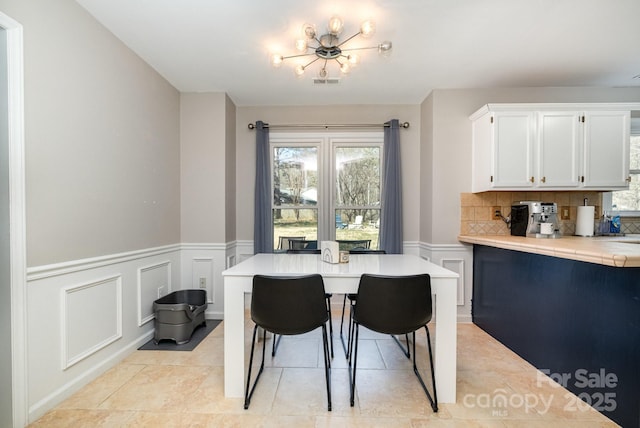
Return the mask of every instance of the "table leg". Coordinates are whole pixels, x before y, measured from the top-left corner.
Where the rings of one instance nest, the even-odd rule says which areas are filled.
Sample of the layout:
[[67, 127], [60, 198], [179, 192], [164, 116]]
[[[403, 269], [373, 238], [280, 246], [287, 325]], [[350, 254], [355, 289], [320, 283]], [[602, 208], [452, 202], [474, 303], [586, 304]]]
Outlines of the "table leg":
[[436, 316], [435, 321], [435, 373], [438, 402], [443, 403], [456, 403], [456, 369], [457, 363], [456, 359], [457, 325], [457, 283], [455, 278], [431, 278], [435, 291]]
[[225, 397], [244, 397], [244, 364], [245, 360], [244, 353], [244, 290], [243, 281], [247, 282], [247, 278], [240, 278], [224, 277], [224, 385]]

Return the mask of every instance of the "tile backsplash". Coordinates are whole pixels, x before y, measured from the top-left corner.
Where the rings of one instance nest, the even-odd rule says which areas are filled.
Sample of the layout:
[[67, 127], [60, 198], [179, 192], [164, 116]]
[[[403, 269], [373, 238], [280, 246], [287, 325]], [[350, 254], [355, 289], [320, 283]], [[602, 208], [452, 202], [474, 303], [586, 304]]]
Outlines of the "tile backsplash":
[[[504, 217], [509, 217], [511, 205], [524, 201], [532, 201], [553, 202], [557, 203], [559, 212], [558, 216], [560, 231], [563, 235], [574, 235], [577, 215], [577, 207], [583, 205], [584, 199], [588, 198], [588, 205], [595, 205], [595, 215], [594, 222], [602, 216], [602, 192], [576, 191], [566, 191], [562, 192], [494, 192], [472, 193], [461, 193], [460, 199], [461, 211], [461, 220], [460, 235], [509, 235], [510, 231], [506, 223], [502, 220], [493, 218], [494, 207], [498, 207]], [[640, 233], [640, 218], [622, 218], [621, 233]], [[562, 206], [568, 208], [569, 219], [561, 219]]]

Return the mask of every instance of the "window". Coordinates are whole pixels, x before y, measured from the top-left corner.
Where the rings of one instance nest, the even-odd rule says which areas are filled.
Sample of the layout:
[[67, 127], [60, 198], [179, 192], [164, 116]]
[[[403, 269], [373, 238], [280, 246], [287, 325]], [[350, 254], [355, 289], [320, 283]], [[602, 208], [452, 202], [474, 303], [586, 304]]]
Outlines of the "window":
[[285, 250], [289, 248], [288, 239], [299, 238], [305, 240], [317, 240], [318, 222], [318, 155], [319, 147], [315, 145], [283, 146], [273, 143], [272, 148], [273, 159], [272, 166], [274, 246], [276, 250]]
[[272, 164], [274, 251], [284, 251], [302, 244], [290, 244], [291, 240], [314, 241], [303, 244], [308, 248], [317, 248], [317, 240], [364, 240], [371, 249], [378, 248], [380, 213], [382, 146], [383, 134], [379, 133], [338, 134], [282, 134], [272, 133], [270, 137]]
[[640, 216], [640, 118], [631, 118], [631, 125], [630, 156], [630, 177], [631, 179], [628, 190], [612, 192], [604, 195], [604, 205], [606, 210], [611, 212], [616, 215], [631, 216]]
[[380, 183], [381, 167], [381, 146], [347, 147], [338, 146], [334, 150], [333, 162], [335, 167], [334, 204], [335, 216], [336, 220], [335, 239], [340, 240], [371, 240], [367, 247], [378, 248], [380, 216], [381, 187]]

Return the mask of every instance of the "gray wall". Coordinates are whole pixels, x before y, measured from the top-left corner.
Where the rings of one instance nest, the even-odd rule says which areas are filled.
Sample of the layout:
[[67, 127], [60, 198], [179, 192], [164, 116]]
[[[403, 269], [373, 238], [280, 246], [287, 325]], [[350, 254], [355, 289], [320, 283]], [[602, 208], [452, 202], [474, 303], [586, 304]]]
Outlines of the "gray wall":
[[421, 191], [420, 198], [420, 210], [421, 214], [420, 223], [420, 240], [423, 241], [422, 237], [427, 236], [432, 236], [433, 221], [431, 221], [433, 200], [433, 188], [432, 184], [433, 176], [433, 153], [434, 149], [433, 132], [434, 128], [433, 119], [433, 92], [421, 103], [420, 118], [421, 122], [420, 145], [420, 187]]
[[29, 267], [177, 243], [180, 239], [179, 160], [179, 93], [155, 71], [127, 48], [73, 0], [4, 0], [2, 6], [4, 12], [24, 26], [27, 261]]
[[181, 174], [181, 240], [185, 243], [223, 243], [235, 240], [236, 189], [235, 184], [235, 137], [236, 133], [235, 106], [229, 97], [223, 93], [182, 93], [181, 98], [180, 114]]
[[225, 165], [225, 202], [226, 206], [225, 221], [225, 242], [229, 243], [236, 240], [236, 203], [237, 199], [236, 192], [237, 191], [236, 182], [236, 107], [228, 96], [226, 98], [226, 121], [225, 128], [226, 132]]
[[8, 109], [7, 64], [7, 42], [6, 31], [0, 28], [0, 338], [3, 344], [0, 348], [0, 427], [9, 427], [12, 423], [12, 368], [11, 339], [11, 295], [10, 258], [9, 201], [8, 128]]
[[425, 166], [427, 172], [423, 172], [423, 186], [421, 197], [427, 199], [423, 203], [423, 211], [420, 241], [437, 244], [456, 244], [460, 225], [460, 192], [471, 192], [471, 123], [468, 116], [487, 103], [552, 102], [640, 102], [640, 88], [555, 88], [538, 88], [470, 89], [434, 90], [422, 105], [421, 115], [426, 123], [431, 122], [432, 130], [421, 135], [423, 146], [430, 148], [428, 152], [423, 152], [422, 163], [432, 166]]

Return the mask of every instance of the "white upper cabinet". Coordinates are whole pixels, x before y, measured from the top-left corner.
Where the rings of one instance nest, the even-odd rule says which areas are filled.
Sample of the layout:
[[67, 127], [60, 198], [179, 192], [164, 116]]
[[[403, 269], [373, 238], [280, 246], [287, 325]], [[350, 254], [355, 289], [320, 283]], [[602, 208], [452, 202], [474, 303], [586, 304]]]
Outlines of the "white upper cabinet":
[[640, 104], [600, 104], [491, 104], [485, 106], [472, 115], [472, 192], [479, 192], [493, 190], [570, 190], [578, 188], [587, 188], [595, 190], [610, 190], [628, 188], [630, 126], [630, 110], [640, 109]]
[[494, 187], [529, 187], [534, 184], [531, 180], [533, 164], [534, 130], [535, 118], [533, 114], [525, 112], [506, 113], [497, 113], [492, 117], [494, 134], [490, 141], [492, 145], [490, 149], [493, 154], [491, 161], [493, 165], [493, 177], [489, 177], [493, 182]]
[[484, 114], [473, 121], [472, 126], [473, 139], [472, 154], [473, 163], [472, 168], [472, 176], [473, 192], [477, 192], [494, 189], [511, 188], [527, 188], [532, 186], [534, 132], [535, 116], [529, 112], [497, 112]]
[[628, 188], [629, 182], [630, 111], [586, 111], [584, 118], [584, 157], [582, 185], [589, 188], [598, 188], [615, 189]]
[[568, 112], [537, 112], [537, 168], [535, 176], [539, 187], [558, 188], [579, 186], [580, 180], [580, 164], [582, 133], [582, 116], [580, 112], [566, 111]]

